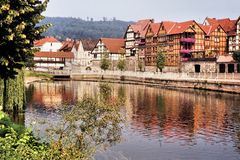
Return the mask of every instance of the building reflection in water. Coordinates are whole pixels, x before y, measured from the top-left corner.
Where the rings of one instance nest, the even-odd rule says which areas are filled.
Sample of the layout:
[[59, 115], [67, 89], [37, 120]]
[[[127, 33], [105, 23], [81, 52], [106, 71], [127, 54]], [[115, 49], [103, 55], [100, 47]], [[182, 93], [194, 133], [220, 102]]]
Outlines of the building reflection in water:
[[[129, 85], [111, 84], [112, 90], [112, 96], [117, 97], [121, 100], [123, 106], [121, 110], [125, 115], [126, 121], [129, 125], [131, 130], [149, 138], [158, 139], [167, 143], [178, 141], [183, 145], [196, 145], [198, 138], [208, 143], [216, 142], [219, 143], [228, 143], [230, 140], [235, 142], [236, 147], [240, 148], [240, 100], [239, 96], [235, 95], [202, 91], [184, 90], [175, 90], [155, 88], [135, 85]], [[69, 81], [65, 82], [35, 83], [32, 97], [29, 101], [29, 106], [30, 108], [37, 105], [44, 106], [47, 108], [58, 108], [64, 103], [74, 103], [76, 102], [86, 95], [95, 97], [99, 95], [99, 83], [91, 82], [86, 82]]]

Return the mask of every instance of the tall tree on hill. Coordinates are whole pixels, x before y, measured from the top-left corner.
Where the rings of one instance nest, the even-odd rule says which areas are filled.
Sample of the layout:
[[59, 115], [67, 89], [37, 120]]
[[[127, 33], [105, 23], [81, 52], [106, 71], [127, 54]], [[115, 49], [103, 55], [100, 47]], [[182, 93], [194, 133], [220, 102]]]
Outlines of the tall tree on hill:
[[[15, 78], [18, 73], [18, 71], [25, 67], [28, 62], [33, 59], [33, 46], [34, 40], [40, 39], [42, 34], [50, 25], [44, 25], [40, 26], [36, 25], [44, 18], [41, 14], [45, 10], [47, 6], [48, 0], [1, 0], [0, 4], [0, 31], [1, 29], [0, 36], [0, 78], [4, 79], [4, 93], [6, 93], [7, 89], [7, 80], [11, 78]], [[6, 98], [6, 94], [4, 94], [5, 98]]]

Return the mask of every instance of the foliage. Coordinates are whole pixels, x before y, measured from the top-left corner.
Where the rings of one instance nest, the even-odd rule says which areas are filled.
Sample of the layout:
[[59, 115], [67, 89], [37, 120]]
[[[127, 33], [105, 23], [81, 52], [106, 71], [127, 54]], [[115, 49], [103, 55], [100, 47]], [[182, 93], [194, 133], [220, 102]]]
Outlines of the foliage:
[[89, 21], [78, 18], [74, 18], [52, 17], [47, 17], [40, 23], [42, 24], [46, 24], [50, 23], [53, 24], [53, 28], [52, 26], [45, 34], [44, 32], [44, 36], [54, 36], [61, 40], [65, 40], [66, 38], [77, 39], [81, 38], [83, 39], [87, 39], [89, 38], [94, 39], [98, 39], [102, 37], [118, 38], [122, 38], [128, 26], [129, 25], [133, 23], [134, 22], [127, 22], [118, 20], [112, 21]]
[[30, 66], [33, 58], [33, 46], [34, 40], [40, 39], [42, 34], [50, 25], [43, 25], [41, 26], [37, 24], [44, 18], [41, 14], [45, 10], [47, 6], [48, 0], [40, 1], [42, 0], [2, 0], [0, 10], [0, 41], [1, 39], [0, 46], [0, 79], [4, 79], [3, 100], [3, 110], [14, 111], [22, 110], [24, 102], [23, 93], [24, 93], [23, 78], [21, 75], [16, 77], [16, 76], [23, 67]]
[[139, 59], [138, 62], [138, 67], [140, 71], [143, 71], [143, 61]]
[[109, 69], [109, 68], [111, 64], [111, 60], [110, 62], [108, 53], [104, 53], [102, 56], [100, 63], [100, 68], [105, 71], [108, 69]]
[[17, 76], [14, 78], [9, 78], [6, 80], [5, 81], [5, 88], [4, 85], [4, 80], [2, 80], [0, 79], [2, 83], [0, 83], [0, 99], [1, 97], [0, 103], [0, 107], [1, 105], [3, 106], [3, 110], [12, 111], [20, 110], [23, 111], [24, 107], [25, 100], [25, 96], [24, 77], [24, 73], [23, 71], [19, 71]]
[[45, 143], [40, 142], [39, 140], [34, 137], [31, 131], [26, 129], [22, 126], [12, 123], [10, 119], [5, 113], [1, 112], [0, 113], [0, 155], [1, 159], [44, 159], [48, 158], [47, 153], [50, 153], [50, 151]]
[[126, 60], [122, 58], [121, 57], [118, 61], [117, 66], [117, 68], [121, 70], [122, 71], [126, 69]]
[[59, 156], [60, 159], [85, 159], [91, 157], [95, 152], [96, 148], [106, 147], [116, 143], [116, 142], [120, 141], [121, 129], [119, 123], [121, 120], [120, 114], [118, 112], [118, 107], [113, 103], [108, 103], [92, 98], [84, 97], [77, 105], [65, 107], [60, 113], [62, 118], [61, 122], [53, 127], [49, 128], [48, 133], [52, 138], [51, 148], [54, 148], [53, 153], [53, 157]]
[[240, 63], [240, 51], [235, 51], [233, 54], [233, 59], [236, 61]]
[[0, 81], [0, 112], [3, 108], [3, 94], [4, 86], [4, 82], [1, 78]]
[[28, 70], [24, 70], [24, 76], [27, 77], [39, 77], [52, 78], [53, 76], [47, 73], [41, 72], [32, 71]]
[[33, 52], [32, 47], [33, 49], [33, 44], [34, 40], [41, 38], [41, 34], [47, 29], [48, 25], [38, 26], [37, 25], [44, 17], [40, 15], [46, 8], [48, 0], [43, 1], [37, 0], [5, 0], [1, 1], [0, 14], [0, 40], [1, 38], [0, 48], [1, 54], [0, 59], [0, 68], [1, 72], [0, 77], [5, 79], [11, 77], [13, 78], [17, 73], [17, 69], [21, 69], [29, 62], [29, 58], [32, 58]]
[[164, 69], [165, 61], [165, 54], [163, 50], [159, 49], [158, 50], [156, 61], [157, 68], [162, 72], [163, 67]]
[[[116, 101], [108, 99], [107, 101], [102, 101], [102, 98], [96, 99], [85, 97], [77, 104], [73, 106], [66, 106], [60, 110], [58, 112], [61, 118], [59, 122], [53, 126], [49, 126], [47, 130], [48, 136], [47, 143], [41, 141], [33, 136], [33, 133], [29, 130], [25, 129], [24, 127], [13, 124], [7, 116], [2, 112], [0, 112], [0, 157], [3, 159], [51, 159], [55, 160], [68, 159], [78, 159], [79, 160], [91, 158], [98, 148], [105, 148], [114, 144], [120, 141], [121, 131], [120, 122], [122, 121]], [[108, 88], [102, 92], [109, 93]]]

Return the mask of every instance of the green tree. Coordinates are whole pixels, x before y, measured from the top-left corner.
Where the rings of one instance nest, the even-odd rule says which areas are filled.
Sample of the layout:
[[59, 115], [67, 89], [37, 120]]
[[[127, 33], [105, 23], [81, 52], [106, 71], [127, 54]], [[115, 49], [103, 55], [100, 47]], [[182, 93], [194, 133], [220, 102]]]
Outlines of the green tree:
[[240, 51], [235, 51], [233, 54], [233, 59], [239, 63], [240, 63]]
[[138, 60], [138, 67], [140, 71], [143, 71], [143, 66], [144, 68], [143, 61], [144, 60], [139, 59]]
[[157, 54], [156, 63], [157, 67], [160, 71], [161, 73], [163, 69], [165, 64], [165, 54], [163, 50], [159, 48]]
[[[50, 25], [43, 25], [41, 26], [37, 24], [44, 18], [41, 14], [45, 10], [47, 6], [48, 0], [40, 1], [42, 0], [1, 0], [0, 5], [1, 3], [0, 12], [0, 31], [1, 29], [0, 36], [0, 68], [1, 72], [0, 74], [0, 78], [4, 79], [4, 99], [6, 99], [6, 91], [8, 90], [7, 85], [7, 79], [11, 78], [15, 78], [19, 71], [29, 63], [33, 57], [33, 46], [34, 40], [40, 39], [42, 34]], [[7, 109], [4, 105], [2, 109]]]
[[121, 70], [121, 71], [125, 70], [126, 66], [126, 60], [122, 58], [121, 57], [118, 61], [117, 66], [117, 68]]
[[111, 64], [111, 60], [110, 62], [108, 53], [104, 53], [102, 56], [100, 64], [100, 68], [104, 70], [105, 72], [108, 68], [109, 70], [109, 68]]

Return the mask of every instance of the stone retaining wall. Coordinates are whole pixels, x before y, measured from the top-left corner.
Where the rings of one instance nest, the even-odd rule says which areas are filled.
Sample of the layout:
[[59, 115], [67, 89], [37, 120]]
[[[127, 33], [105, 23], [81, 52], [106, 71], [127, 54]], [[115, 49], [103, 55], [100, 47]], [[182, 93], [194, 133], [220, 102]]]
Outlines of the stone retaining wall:
[[208, 90], [224, 92], [235, 93], [240, 93], [240, 83], [238, 82], [231, 82], [219, 80], [182, 80], [174, 79], [176, 80], [170, 79], [161, 79], [145, 77], [139, 77], [119, 75], [118, 76], [114, 75], [105, 75], [93, 74], [89, 74], [83, 75], [85, 74], [77, 75], [72, 75], [72, 80], [79, 80], [100, 81], [105, 81], [112, 82], [125, 83], [136, 84], [147, 85], [164, 87], [177, 88], [188, 88], [197, 89]]

